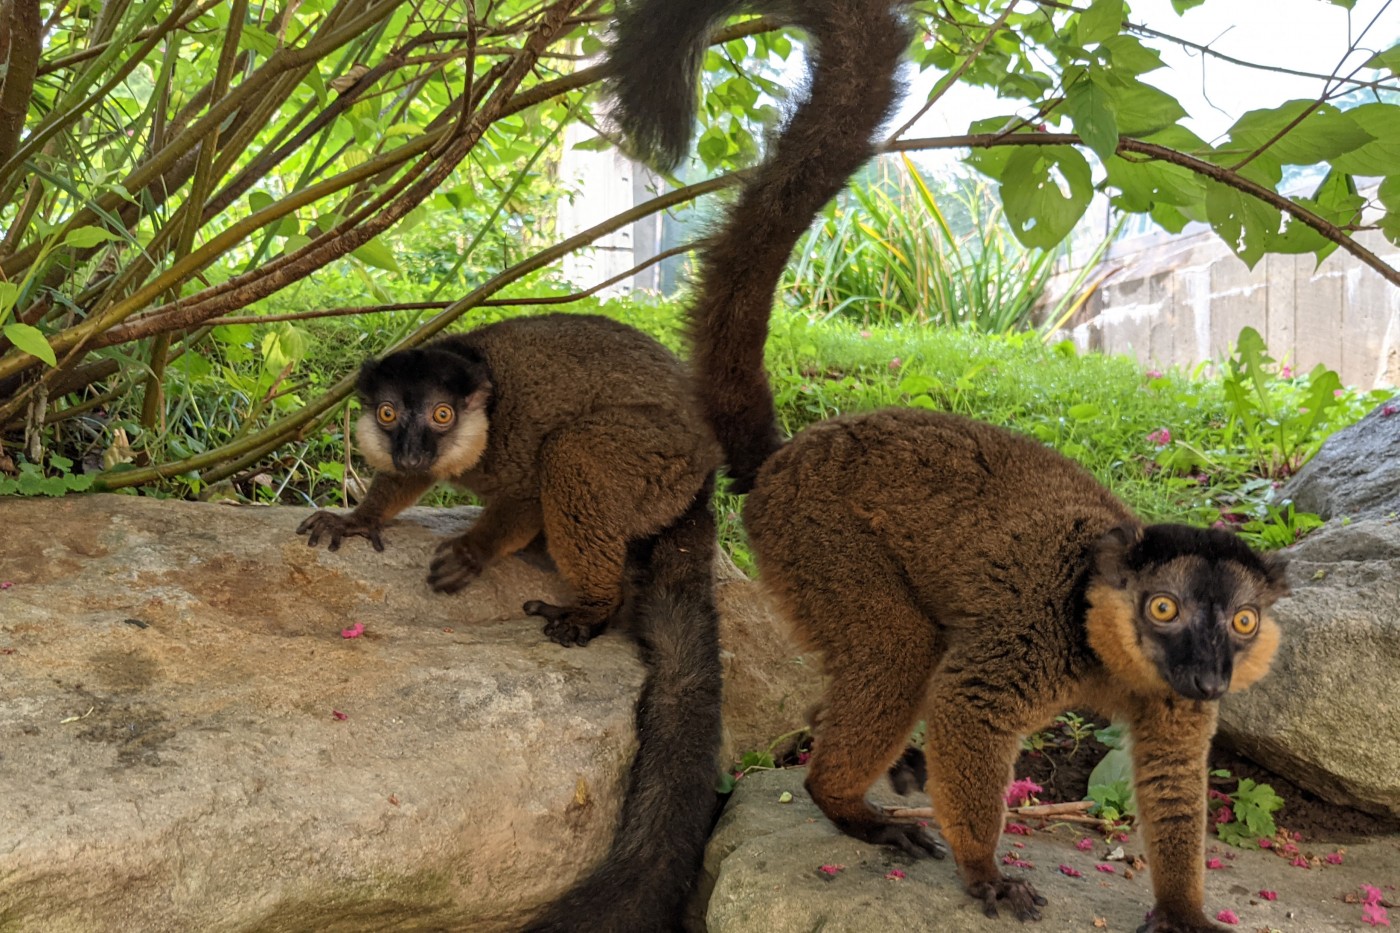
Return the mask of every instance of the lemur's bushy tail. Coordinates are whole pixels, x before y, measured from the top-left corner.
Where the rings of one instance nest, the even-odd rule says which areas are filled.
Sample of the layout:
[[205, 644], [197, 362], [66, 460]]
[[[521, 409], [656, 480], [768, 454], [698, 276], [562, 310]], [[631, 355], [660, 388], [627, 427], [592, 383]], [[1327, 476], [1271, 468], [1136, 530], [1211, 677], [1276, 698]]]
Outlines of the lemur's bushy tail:
[[656, 933], [679, 930], [686, 903], [697, 877], [714, 814], [721, 722], [721, 674], [712, 566], [716, 535], [711, 503], [712, 479], [681, 518], [655, 538], [635, 606], [636, 638], [649, 671], [635, 712], [639, 745], [629, 775], [619, 824], [605, 860], [526, 927], [527, 933]]
[[776, 285], [795, 244], [823, 206], [873, 154], [873, 136], [888, 118], [899, 94], [898, 66], [910, 36], [894, 0], [819, 0], [739, 3], [720, 0], [684, 4], [663, 0], [636, 0], [625, 7], [611, 61], [620, 123], [639, 153], [655, 153], [673, 163], [684, 150], [694, 121], [697, 75], [708, 31], [720, 17], [743, 6], [776, 12], [808, 32], [810, 77], [806, 93], [704, 251], [691, 324], [696, 370], [708, 417], [724, 449], [736, 491], [749, 490], [760, 466], [781, 444], [764, 362], [764, 348]]
[[744, 8], [746, 0], [618, 0], [613, 42], [608, 53], [608, 89], [615, 105], [611, 114], [636, 157], [663, 169], [674, 167], [686, 153], [696, 117], [699, 76], [711, 31], [722, 19]]

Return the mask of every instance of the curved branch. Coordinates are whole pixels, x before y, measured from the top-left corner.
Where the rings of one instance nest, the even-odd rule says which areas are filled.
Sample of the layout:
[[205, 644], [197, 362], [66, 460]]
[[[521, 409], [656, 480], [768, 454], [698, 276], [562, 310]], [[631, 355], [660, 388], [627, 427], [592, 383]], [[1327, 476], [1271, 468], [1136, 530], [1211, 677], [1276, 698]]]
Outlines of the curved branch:
[[[1118, 154], [1133, 153], [1184, 167], [1196, 173], [1241, 191], [1287, 214], [1336, 244], [1382, 275], [1388, 281], [1400, 287], [1400, 272], [1352, 237], [1341, 227], [1299, 205], [1290, 199], [1227, 168], [1167, 147], [1128, 137], [1121, 137], [1117, 149]], [[1005, 145], [1084, 145], [1079, 135], [1060, 133], [1026, 133], [1022, 134], [971, 134], [959, 136], [887, 141], [880, 149], [887, 152], [931, 149], [968, 148], [987, 148]]]

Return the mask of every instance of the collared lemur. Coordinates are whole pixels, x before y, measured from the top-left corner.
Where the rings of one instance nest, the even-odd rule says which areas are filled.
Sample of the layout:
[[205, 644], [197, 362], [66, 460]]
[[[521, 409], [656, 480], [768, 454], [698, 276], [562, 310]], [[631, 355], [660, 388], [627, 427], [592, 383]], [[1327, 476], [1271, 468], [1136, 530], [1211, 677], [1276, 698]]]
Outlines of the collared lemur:
[[[1126, 720], [1132, 733], [1137, 800], [1145, 831], [1156, 901], [1147, 932], [1223, 930], [1203, 910], [1206, 761], [1219, 697], [1266, 674], [1280, 635], [1267, 610], [1287, 591], [1284, 560], [1254, 552], [1229, 532], [1145, 524], [1080, 466], [1029, 438], [966, 418], [917, 410], [889, 409], [828, 420], [781, 442], [762, 353], [778, 276], [797, 240], [821, 207], [873, 153], [872, 136], [887, 119], [897, 96], [896, 70], [909, 37], [892, 0], [808, 0], [785, 11], [814, 41], [809, 90], [704, 251], [691, 322], [698, 385], [736, 487], [749, 493], [743, 516], [759, 570], [804, 645], [824, 657], [827, 680], [806, 785], [823, 812], [845, 833], [919, 854], [941, 855], [940, 843], [918, 826], [891, 821], [864, 800], [868, 787], [897, 759], [917, 718], [927, 721], [928, 792], [967, 889], [992, 917], [1001, 905], [1022, 919], [1036, 919], [1045, 901], [1025, 880], [1004, 876], [994, 855], [1006, 814], [1002, 798], [1022, 737], [1068, 707], [1088, 707]], [[656, 42], [675, 31], [681, 8], [691, 31], [679, 42], [618, 60], [618, 123], [642, 151], [664, 160], [683, 150], [693, 120], [694, 71], [707, 29], [747, 4], [732, 0], [672, 4], [663, 0], [636, 0], [622, 21]]]
[[696, 877], [713, 813], [720, 727], [721, 677], [712, 575], [716, 531], [709, 501], [720, 453], [704, 421], [683, 364], [655, 340], [618, 322], [595, 316], [556, 314], [507, 320], [365, 362], [356, 384], [363, 411], [356, 428], [361, 451], [376, 471], [366, 498], [349, 514], [317, 511], [298, 527], [313, 547], [324, 537], [333, 551], [346, 536], [363, 536], [382, 551], [381, 527], [440, 480], [466, 487], [487, 500], [483, 512], [466, 532], [439, 545], [427, 581], [436, 591], [460, 591], [490, 564], [524, 548], [543, 532], [547, 551], [578, 597], [574, 606], [526, 602], [524, 612], [545, 618], [544, 633], [564, 646], [584, 644], [616, 617], [629, 623], [649, 670], [635, 713], [639, 742], [611, 849], [595, 869], [532, 921], [531, 931], [595, 930], [601, 933], [678, 929], [686, 898]]

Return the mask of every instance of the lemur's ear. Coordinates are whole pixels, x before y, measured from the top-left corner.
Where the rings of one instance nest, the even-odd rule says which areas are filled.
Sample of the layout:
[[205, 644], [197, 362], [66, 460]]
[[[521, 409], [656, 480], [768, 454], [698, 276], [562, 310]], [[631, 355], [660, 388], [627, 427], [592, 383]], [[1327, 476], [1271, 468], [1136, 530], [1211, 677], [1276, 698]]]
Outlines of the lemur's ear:
[[1110, 529], [1101, 536], [1095, 546], [1094, 555], [1095, 570], [1100, 580], [1118, 589], [1126, 588], [1128, 576], [1128, 556], [1131, 550], [1141, 539], [1142, 532], [1140, 527], [1128, 524], [1123, 524]]

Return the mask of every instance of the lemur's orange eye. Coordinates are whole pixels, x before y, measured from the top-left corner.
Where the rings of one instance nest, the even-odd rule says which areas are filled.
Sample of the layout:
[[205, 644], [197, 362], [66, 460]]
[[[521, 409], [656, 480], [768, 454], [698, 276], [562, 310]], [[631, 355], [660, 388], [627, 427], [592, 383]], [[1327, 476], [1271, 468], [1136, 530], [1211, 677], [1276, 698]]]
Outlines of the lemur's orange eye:
[[380, 424], [386, 426], [392, 425], [396, 421], [397, 413], [393, 405], [389, 403], [381, 403], [376, 410], [377, 419]]
[[1178, 604], [1173, 597], [1163, 594], [1151, 596], [1148, 602], [1148, 613], [1155, 622], [1164, 623], [1174, 620], [1178, 614]]
[[1232, 620], [1232, 626], [1235, 632], [1242, 636], [1252, 636], [1259, 627], [1259, 617], [1257, 611], [1252, 608], [1243, 608], [1236, 612]]
[[435, 424], [439, 426], [446, 426], [452, 423], [455, 417], [455, 413], [453, 408], [446, 404], [439, 404], [434, 409], [432, 413], [432, 419]]

